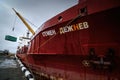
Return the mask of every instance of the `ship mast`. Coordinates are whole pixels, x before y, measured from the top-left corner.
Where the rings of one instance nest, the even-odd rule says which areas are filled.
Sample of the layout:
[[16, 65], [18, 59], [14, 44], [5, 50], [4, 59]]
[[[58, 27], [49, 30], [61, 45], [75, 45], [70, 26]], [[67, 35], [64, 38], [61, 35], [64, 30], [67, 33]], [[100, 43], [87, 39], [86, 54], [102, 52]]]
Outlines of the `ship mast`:
[[22, 21], [31, 33], [34, 35], [35, 33], [33, 29], [31, 27], [24, 19], [14, 8], [12, 8], [13, 10], [16, 14]]

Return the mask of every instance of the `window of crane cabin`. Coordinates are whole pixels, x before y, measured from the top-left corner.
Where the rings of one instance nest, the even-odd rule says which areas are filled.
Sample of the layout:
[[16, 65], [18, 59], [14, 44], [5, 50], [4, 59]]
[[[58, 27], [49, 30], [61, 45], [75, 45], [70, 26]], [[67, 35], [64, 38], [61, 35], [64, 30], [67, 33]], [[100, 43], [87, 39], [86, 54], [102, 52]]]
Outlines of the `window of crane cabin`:
[[86, 16], [87, 14], [87, 7], [83, 7], [85, 8], [81, 8], [79, 11], [80, 16]]

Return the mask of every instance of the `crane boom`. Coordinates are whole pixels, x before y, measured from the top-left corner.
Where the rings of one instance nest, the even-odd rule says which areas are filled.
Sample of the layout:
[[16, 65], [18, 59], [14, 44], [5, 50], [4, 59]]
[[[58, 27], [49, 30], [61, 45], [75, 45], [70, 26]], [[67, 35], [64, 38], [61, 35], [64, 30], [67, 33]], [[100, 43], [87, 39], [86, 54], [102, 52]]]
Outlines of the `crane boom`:
[[34, 31], [30, 26], [19, 13], [13, 8], [12, 7], [13, 10], [16, 14], [22, 21], [31, 33], [34, 35], [36, 33]]

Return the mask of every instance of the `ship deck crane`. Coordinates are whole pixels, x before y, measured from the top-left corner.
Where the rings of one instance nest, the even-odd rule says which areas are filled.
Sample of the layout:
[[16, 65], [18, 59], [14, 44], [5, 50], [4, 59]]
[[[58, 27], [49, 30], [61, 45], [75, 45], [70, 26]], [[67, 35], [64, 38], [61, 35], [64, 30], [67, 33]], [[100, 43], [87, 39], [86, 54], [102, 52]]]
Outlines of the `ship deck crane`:
[[34, 35], [35, 33], [33, 29], [31, 27], [24, 19], [14, 8], [12, 8], [13, 10], [16, 14], [22, 21], [31, 33]]

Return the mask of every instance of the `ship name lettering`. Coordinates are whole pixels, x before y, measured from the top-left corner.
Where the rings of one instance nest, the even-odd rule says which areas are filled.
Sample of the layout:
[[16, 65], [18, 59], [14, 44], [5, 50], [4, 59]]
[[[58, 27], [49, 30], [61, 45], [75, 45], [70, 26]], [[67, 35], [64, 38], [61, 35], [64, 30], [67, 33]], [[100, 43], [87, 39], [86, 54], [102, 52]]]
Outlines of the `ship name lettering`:
[[59, 29], [60, 30], [60, 34], [68, 32], [73, 31], [73, 30], [72, 26], [66, 26]]
[[56, 35], [56, 31], [54, 30], [50, 30], [42, 32], [43, 37], [48, 36]]
[[63, 27], [59, 28], [60, 34], [65, 34], [63, 33], [70, 32], [80, 30], [89, 28], [88, 22], [84, 22], [76, 24]]

